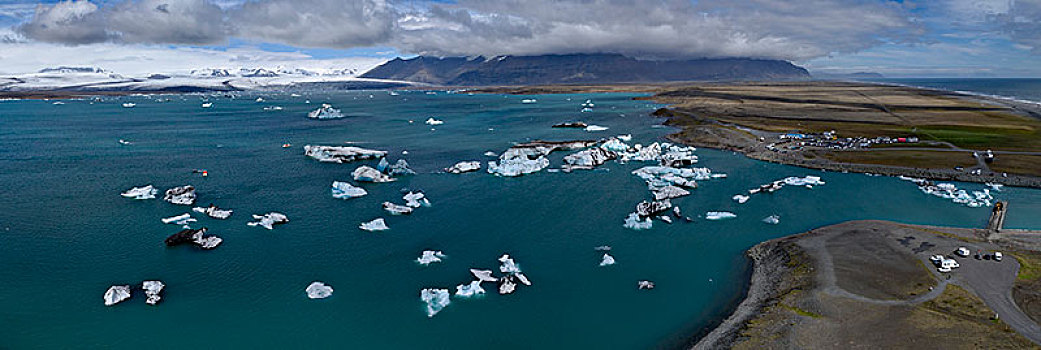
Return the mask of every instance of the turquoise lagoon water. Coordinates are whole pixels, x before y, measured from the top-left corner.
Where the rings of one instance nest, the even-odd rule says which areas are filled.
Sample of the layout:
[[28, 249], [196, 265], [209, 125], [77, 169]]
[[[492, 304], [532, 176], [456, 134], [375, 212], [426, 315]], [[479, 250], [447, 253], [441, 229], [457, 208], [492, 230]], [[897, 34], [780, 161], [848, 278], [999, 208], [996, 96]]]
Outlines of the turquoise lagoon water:
[[[699, 150], [700, 164], [730, 177], [702, 182], [691, 196], [673, 201], [692, 217], [714, 210], [731, 210], [739, 216], [728, 221], [656, 222], [652, 230], [634, 231], [621, 227], [624, 217], [650, 195], [643, 182], [629, 172], [643, 165], [610, 163], [598, 170], [569, 173], [542, 172], [516, 178], [500, 178], [484, 172], [454, 175], [438, 171], [463, 159], [487, 161], [486, 151], [502, 152], [514, 142], [595, 138], [632, 133], [634, 142], [650, 144], [672, 131], [647, 114], [658, 107], [622, 94], [538, 96], [538, 104], [521, 104], [522, 96], [404, 93], [394, 97], [381, 90], [306, 94], [266, 94], [239, 97], [211, 97], [214, 108], [199, 108], [203, 96], [171, 95], [164, 103], [142, 95], [89, 101], [0, 101], [0, 304], [0, 348], [64, 348], [132, 346], [270, 348], [302, 347], [479, 349], [484, 348], [644, 348], [681, 346], [717, 323], [743, 295], [749, 268], [742, 252], [761, 241], [852, 219], [884, 219], [910, 223], [980, 227], [987, 219], [987, 208], [970, 208], [920, 193], [913, 184], [894, 178], [824, 172], [755, 161], [725, 151]], [[213, 251], [164, 246], [162, 239], [180, 229], [159, 220], [189, 210], [157, 200], [136, 201], [119, 197], [120, 191], [147, 183], [162, 189], [188, 184], [198, 187], [199, 202], [235, 209], [235, 215], [223, 221], [200, 217], [197, 224], [224, 238], [224, 244]], [[419, 174], [389, 184], [362, 184], [370, 195], [346, 201], [331, 198], [329, 188], [333, 180], [350, 181], [350, 172], [363, 163], [323, 164], [302, 156], [303, 144], [345, 144], [390, 151], [391, 162], [404, 156]], [[471, 299], [456, 299], [437, 316], [428, 319], [418, 293], [425, 287], [449, 288], [471, 280], [468, 268], [496, 268], [503, 252], [513, 256], [534, 284], [509, 295], [489, 294]], [[1011, 201], [1009, 227], [1041, 228], [1041, 191], [1008, 187], [996, 196]], [[146, 279], [162, 279], [168, 286], [160, 306], [147, 306], [141, 293], [118, 306], [103, 307], [102, 294], [112, 284], [137, 284]], [[737, 205], [730, 196], [771, 180], [804, 175], [820, 175], [828, 184], [814, 189], [788, 188]], [[401, 202], [401, 188], [423, 189], [434, 204], [407, 216], [388, 216], [379, 206], [384, 201]], [[251, 213], [286, 212], [292, 221], [271, 231], [245, 225]], [[330, 102], [350, 117], [316, 122], [304, 117], [319, 102]], [[551, 129], [552, 123], [578, 119], [611, 128], [605, 132]], [[332, 298], [308, 300], [303, 289], [317, 279], [336, 288]], [[442, 250], [449, 257], [442, 263], [423, 267], [414, 261], [424, 249]], [[357, 224], [383, 216], [392, 230], [379, 233], [360, 231]], [[611, 245], [618, 264], [599, 268], [599, 245]], [[638, 292], [637, 280], [654, 280], [658, 288]], [[432, 115], [446, 122], [433, 130], [421, 122]], [[780, 225], [766, 225], [759, 220], [774, 213], [781, 216]], [[578, 113], [585, 98], [597, 104], [593, 113]], [[208, 179], [191, 173], [197, 167], [209, 170]], [[121, 108], [120, 103], [133, 101], [137, 108]], [[563, 153], [551, 156], [555, 168]], [[283, 111], [262, 111], [277, 104]], [[970, 190], [983, 185], [959, 184]]]

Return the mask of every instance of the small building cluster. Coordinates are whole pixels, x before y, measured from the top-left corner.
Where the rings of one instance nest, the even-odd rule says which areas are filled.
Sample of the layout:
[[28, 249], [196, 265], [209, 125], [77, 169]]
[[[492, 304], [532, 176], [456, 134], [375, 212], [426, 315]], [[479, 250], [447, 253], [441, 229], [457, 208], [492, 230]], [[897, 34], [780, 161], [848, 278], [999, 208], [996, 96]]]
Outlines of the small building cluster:
[[839, 138], [834, 130], [829, 132], [817, 133], [804, 133], [795, 131], [778, 135], [779, 141], [767, 145], [767, 149], [776, 152], [783, 150], [800, 150], [806, 147], [832, 149], [851, 149], [868, 148], [873, 145], [882, 144], [907, 143], [919, 143], [918, 137], [893, 137], [883, 136], [871, 138], [865, 137], [853, 137]]

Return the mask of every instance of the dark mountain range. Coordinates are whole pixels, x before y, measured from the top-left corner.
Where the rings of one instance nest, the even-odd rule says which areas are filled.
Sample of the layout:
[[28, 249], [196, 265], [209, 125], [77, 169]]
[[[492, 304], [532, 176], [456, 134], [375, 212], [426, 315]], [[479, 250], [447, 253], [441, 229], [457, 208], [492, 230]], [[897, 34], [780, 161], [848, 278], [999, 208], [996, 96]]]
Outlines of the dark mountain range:
[[672, 60], [640, 60], [616, 54], [575, 54], [559, 55], [479, 57], [435, 57], [423, 56], [407, 59], [396, 58], [365, 73], [360, 77], [367, 78], [392, 79], [443, 85], [466, 86], [558, 84], [635, 83], [686, 81], [790, 80], [812, 78], [806, 70], [787, 61], [778, 60], [735, 58]]

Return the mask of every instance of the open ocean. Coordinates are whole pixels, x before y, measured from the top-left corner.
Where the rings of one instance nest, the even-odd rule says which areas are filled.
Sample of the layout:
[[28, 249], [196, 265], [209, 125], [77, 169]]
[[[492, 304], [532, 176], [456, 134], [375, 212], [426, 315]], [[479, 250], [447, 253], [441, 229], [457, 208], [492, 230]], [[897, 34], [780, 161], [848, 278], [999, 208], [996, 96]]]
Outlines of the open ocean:
[[[629, 172], [646, 164], [609, 162], [596, 171], [542, 172], [511, 179], [485, 173], [486, 151], [501, 152], [517, 141], [599, 138], [632, 133], [634, 143], [650, 144], [672, 131], [647, 114], [659, 107], [625, 94], [544, 95], [534, 104], [521, 104], [528, 96], [404, 93], [395, 97], [382, 90], [303, 94], [259, 93], [235, 97], [212, 97], [213, 108], [201, 109], [202, 95], [104, 97], [99, 101], [0, 101], [0, 338], [0, 348], [113, 348], [117, 347], [208, 348], [417, 348], [430, 349], [631, 348], [679, 347], [714, 325], [743, 297], [749, 266], [742, 252], [762, 241], [852, 219], [884, 219], [908, 223], [984, 227], [990, 209], [968, 207], [921, 193], [914, 184], [895, 178], [825, 172], [756, 161], [732, 153], [701, 149], [699, 165], [730, 176], [701, 182], [690, 196], [673, 200], [695, 222], [655, 223], [652, 230], [634, 231], [622, 227], [624, 217], [651, 195], [643, 181]], [[304, 144], [339, 145], [346, 143], [388, 151], [391, 162], [404, 157], [419, 174], [386, 184], [361, 184], [370, 194], [346, 201], [330, 197], [330, 184], [335, 180], [354, 182], [349, 173], [367, 161], [345, 164], [320, 163], [303, 155]], [[225, 240], [216, 250], [164, 246], [163, 238], [181, 229], [159, 220], [191, 210], [155, 199], [139, 201], [119, 197], [123, 190], [150, 183], [162, 190], [188, 184], [197, 186], [200, 206], [211, 203], [236, 210], [231, 218], [219, 221], [196, 214], [197, 226]], [[510, 253], [534, 284], [502, 296], [486, 283], [489, 294], [469, 299], [455, 299], [439, 314], [428, 318], [419, 296], [421, 288], [450, 288], [471, 281], [470, 268], [498, 269], [498, 256]], [[1041, 190], [1006, 188], [994, 197], [1011, 201], [1007, 227], [1041, 229]], [[168, 285], [159, 306], [145, 305], [143, 293], [112, 307], [103, 306], [102, 295], [111, 284], [135, 284], [156, 278]], [[972, 91], [982, 93], [1030, 99], [1040, 95], [1037, 81], [961, 83], [903, 83]], [[811, 189], [791, 187], [738, 204], [730, 197], [777, 178], [818, 175], [828, 184]], [[433, 204], [406, 216], [390, 216], [379, 207], [383, 201], [401, 202], [401, 189], [423, 189]], [[246, 225], [251, 213], [285, 212], [292, 221], [271, 231]], [[316, 121], [304, 117], [322, 101], [342, 109], [348, 118]], [[317, 279], [336, 289], [330, 299], [308, 300], [303, 289]], [[554, 123], [577, 119], [611, 128], [601, 132], [549, 128]], [[482, 160], [481, 172], [455, 175], [438, 171], [463, 160]], [[426, 249], [442, 250], [448, 258], [424, 267], [414, 260]], [[384, 216], [391, 230], [377, 233], [358, 230], [359, 223]], [[600, 245], [610, 245], [618, 264], [599, 268]], [[736, 219], [707, 222], [705, 211], [734, 211]], [[656, 281], [655, 290], [637, 291], [637, 280]], [[592, 113], [578, 112], [586, 98], [597, 104]], [[779, 226], [760, 222], [768, 215], [780, 215]], [[433, 128], [422, 121], [433, 116], [446, 122]], [[550, 155], [555, 169], [567, 151]], [[968, 190], [981, 190], [982, 184], [957, 184]], [[196, 168], [209, 170], [207, 179], [191, 172]], [[283, 106], [283, 111], [263, 111], [265, 106]], [[136, 102], [136, 108], [121, 108], [123, 102]]]

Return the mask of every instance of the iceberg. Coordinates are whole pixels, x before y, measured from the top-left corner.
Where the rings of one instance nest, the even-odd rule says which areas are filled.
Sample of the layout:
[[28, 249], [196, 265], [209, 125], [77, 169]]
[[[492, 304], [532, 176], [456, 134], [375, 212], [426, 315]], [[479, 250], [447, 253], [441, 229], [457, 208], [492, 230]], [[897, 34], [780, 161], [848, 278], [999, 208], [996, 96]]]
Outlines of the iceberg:
[[599, 147], [606, 150], [614, 152], [627, 152], [630, 148], [630, 146], [626, 144], [617, 138], [612, 138], [603, 143]]
[[352, 173], [353, 179], [356, 181], [366, 182], [383, 183], [396, 181], [396, 179], [392, 178], [376, 169], [363, 165], [355, 169]]
[[272, 231], [274, 225], [283, 224], [289, 222], [288, 217], [284, 214], [276, 212], [270, 212], [263, 215], [259, 215], [255, 214], [251, 216], [258, 221], [246, 223], [249, 226], [260, 226]]
[[656, 287], [655, 286], [654, 282], [649, 281], [645, 280], [640, 280], [642, 281], [638, 281], [638, 289], [642, 290], [645, 289], [653, 289]]
[[184, 229], [166, 238], [164, 243], [168, 246], [173, 246], [190, 243], [200, 247], [200, 248], [208, 250], [216, 248], [222, 241], [221, 237], [213, 236], [204, 236], [208, 229], [204, 228], [199, 229]]
[[639, 215], [635, 213], [630, 213], [628, 217], [626, 218], [623, 226], [630, 229], [637, 230], [643, 230], [652, 228], [653, 224], [650, 218], [641, 219]]
[[305, 291], [309, 299], [323, 299], [331, 296], [333, 292], [333, 288], [319, 281], [315, 281], [308, 286]]
[[706, 180], [712, 178], [711, 170], [707, 168], [678, 168], [659, 166], [647, 166], [636, 170], [635, 169], [632, 173], [646, 182], [649, 190], [654, 191], [670, 186], [684, 187], [689, 188], [697, 188], [697, 180]]
[[443, 169], [447, 172], [454, 174], [458, 174], [475, 171], [481, 169], [481, 163], [478, 161], [466, 161], [457, 163], [451, 167]]
[[740, 195], [735, 195], [731, 198], [735, 201], [740, 204], [742, 204], [748, 201], [750, 197], [745, 195], [742, 195], [738, 194]]
[[184, 226], [191, 222], [196, 222], [197, 220], [191, 217], [190, 213], [185, 213], [180, 215], [179, 215], [161, 219], [164, 224], [174, 224]]
[[450, 304], [449, 296], [449, 291], [446, 289], [439, 289], [428, 288], [421, 290], [420, 296], [422, 301], [426, 303], [426, 308], [428, 317], [432, 317], [442, 310], [445, 307]]
[[127, 108], [133, 108], [137, 105], [134, 103], [124, 103], [123, 102], [122, 107]]
[[770, 215], [762, 220], [764, 223], [774, 225], [779, 224], [779, 218], [781, 218], [777, 215]]
[[444, 121], [435, 119], [436, 118], [430, 117], [425, 122], [425, 124], [433, 126], [440, 125], [441, 125], [445, 122]]
[[586, 127], [590, 126], [583, 122], [579, 121], [574, 121], [576, 122], [564, 122], [552, 125], [552, 128], [588, 128]]
[[226, 219], [232, 215], [233, 211], [229, 209], [222, 209], [212, 204], [207, 207], [197, 207], [193, 208], [193, 211], [205, 214], [210, 217], [216, 219]]
[[211, 108], [213, 105], [213, 103], [209, 102], [205, 103], [204, 102], [201, 106], [201, 108]]
[[478, 281], [485, 282], [497, 282], [499, 279], [493, 276], [493, 271], [489, 270], [470, 269], [470, 271]]
[[417, 173], [410, 168], [408, 162], [403, 159], [399, 159], [394, 165], [388, 165], [385, 158], [380, 161], [380, 166], [378, 166], [378, 170], [392, 176], [413, 175]]
[[524, 274], [519, 272], [512, 275], [517, 278], [518, 281], [527, 286], [531, 286], [531, 284], [532, 284]]
[[404, 195], [403, 198], [406, 202], [406, 206], [413, 208], [419, 208], [420, 206], [424, 206], [428, 207], [431, 205], [430, 201], [426, 198], [424, 193], [420, 191], [414, 192], [410, 191]]
[[537, 103], [537, 100], [535, 99], [523, 99], [521, 102], [524, 104], [532, 104]]
[[474, 296], [478, 294], [485, 294], [485, 291], [480, 285], [482, 281], [476, 280], [468, 284], [463, 284], [456, 286], [456, 290], [455, 295], [458, 297], [462, 297], [466, 298]]
[[483, 155], [485, 156], [492, 157], [497, 157], [498, 155], [494, 152], [490, 151], [486, 151]]
[[342, 199], [348, 199], [360, 197], [366, 195], [367, 191], [359, 187], [352, 186], [352, 185], [346, 182], [334, 181], [332, 184], [331, 193], [333, 198]]
[[666, 215], [662, 215], [662, 216], [657, 217], [664, 222], [671, 224], [673, 222], [671, 217], [670, 217]]
[[991, 188], [985, 188], [981, 191], [972, 191], [971, 193], [963, 189], [960, 189], [955, 185], [951, 183], [934, 183], [930, 180], [901, 177], [901, 179], [914, 182], [923, 193], [950, 200], [955, 203], [965, 205], [969, 207], [989, 207], [993, 205], [994, 198], [991, 192]]
[[412, 207], [399, 205], [389, 202], [384, 202], [382, 205], [383, 209], [395, 215], [407, 215], [412, 213], [413, 209]]
[[672, 208], [672, 203], [668, 200], [662, 200], [660, 201], [654, 201], [650, 202], [646, 201], [643, 201], [636, 206], [636, 212], [640, 217], [645, 218], [659, 215], [660, 214], [666, 212]]
[[105, 306], [111, 306], [121, 302], [130, 298], [131, 296], [131, 290], [129, 285], [114, 285], [109, 288], [105, 293], [103, 298]]
[[343, 118], [344, 116], [339, 109], [334, 108], [329, 104], [322, 104], [321, 107], [312, 111], [308, 113], [308, 118], [313, 119], [330, 119]]
[[195, 188], [190, 185], [185, 186], [175, 187], [167, 190], [164, 195], [164, 200], [170, 203], [180, 205], [190, 205], [194, 204], [196, 197]]
[[371, 232], [389, 230], [389, 228], [386, 224], [383, 218], [378, 218], [371, 221], [360, 224], [359, 229]]
[[387, 152], [383, 151], [373, 150], [350, 146], [322, 146], [304, 145], [305, 155], [321, 162], [341, 163], [345, 163], [362, 160], [381, 158], [386, 156]]
[[488, 173], [494, 174], [501, 176], [514, 177], [537, 172], [549, 166], [549, 159], [540, 156], [535, 159], [521, 158], [503, 159], [498, 162], [488, 162]]
[[592, 101], [587, 99], [581, 106], [587, 108], [591, 108], [596, 106], [591, 102]]
[[153, 199], [156, 197], [157, 190], [151, 185], [147, 185], [142, 187], [135, 187], [128, 190], [120, 194], [124, 197], [136, 199], [138, 200]]
[[504, 273], [516, 274], [521, 272], [520, 268], [508, 254], [505, 254], [498, 259], [502, 263], [500, 267], [500, 271]]
[[607, 127], [595, 125], [588, 125], [584, 130], [590, 132], [603, 131], [610, 129]]
[[423, 265], [429, 265], [429, 264], [443, 261], [440, 259], [446, 256], [440, 251], [426, 250], [421, 253], [421, 257], [417, 258], [417, 262]]
[[605, 253], [603, 256], [599, 266], [604, 267], [602, 266], [607, 266], [612, 265], [616, 263], [615, 259], [610, 255]]
[[727, 219], [736, 218], [736, 214], [730, 212], [718, 211], [709, 211], [711, 212], [706, 212], [705, 217], [708, 220], [720, 220]]
[[772, 193], [788, 185], [795, 186], [803, 186], [807, 188], [814, 188], [812, 187], [826, 184], [819, 177], [813, 176], [807, 176], [805, 177], [789, 177], [759, 186], [759, 187], [748, 191], [749, 194], [764, 193]]
[[516, 288], [516, 283], [513, 282], [513, 278], [511, 276], [507, 276], [501, 279], [501, 283], [499, 287], [499, 293], [503, 295], [513, 293]]
[[690, 192], [679, 187], [671, 185], [668, 185], [653, 192], [655, 200], [664, 200], [676, 198], [684, 196], [690, 195]]
[[147, 281], [143, 281], [142, 286], [147, 298], [146, 303], [150, 305], [156, 305], [161, 299], [160, 293], [161, 293], [165, 286], [161, 281], [151, 280]]
[[591, 148], [568, 155], [563, 158], [564, 163], [563, 167], [565, 171], [569, 171], [573, 169], [592, 169], [597, 166], [604, 164], [606, 162], [617, 158], [617, 154], [618, 153], [601, 148]]

